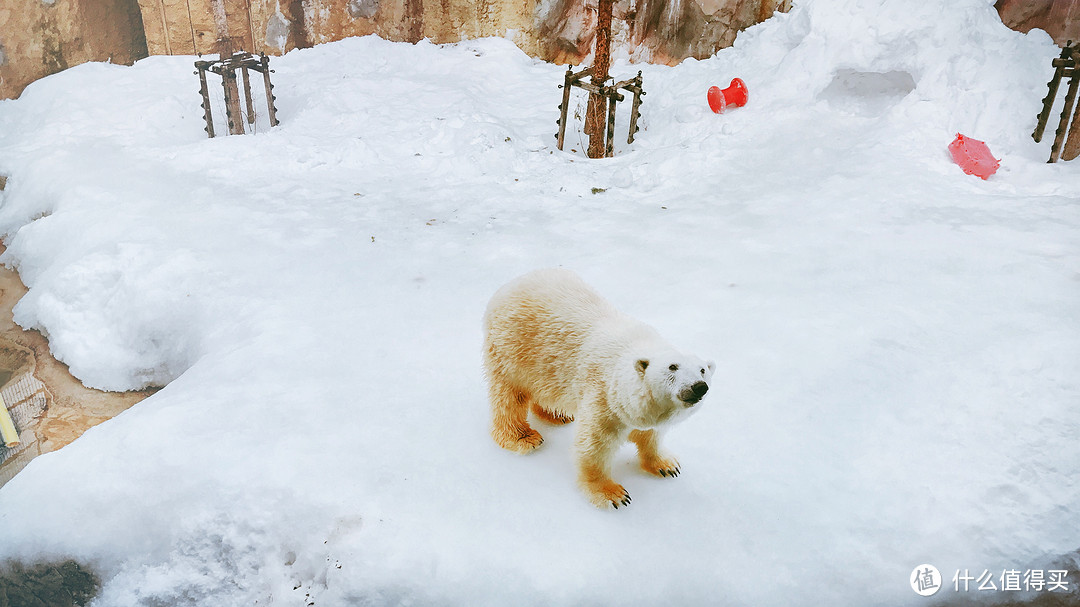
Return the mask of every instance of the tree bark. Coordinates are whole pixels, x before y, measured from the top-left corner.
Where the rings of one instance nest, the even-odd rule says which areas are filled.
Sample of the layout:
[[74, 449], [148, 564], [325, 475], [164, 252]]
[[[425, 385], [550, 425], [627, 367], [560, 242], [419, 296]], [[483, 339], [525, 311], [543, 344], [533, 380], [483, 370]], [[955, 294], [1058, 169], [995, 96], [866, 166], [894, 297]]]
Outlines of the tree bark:
[[[610, 46], [613, 0], [599, 0], [594, 53], [594, 69], [590, 81], [601, 87], [609, 77], [610, 61]], [[593, 158], [601, 158], [605, 156], [605, 132], [607, 117], [607, 99], [597, 94], [590, 94], [586, 115], [585, 130], [589, 137], [588, 157]]]

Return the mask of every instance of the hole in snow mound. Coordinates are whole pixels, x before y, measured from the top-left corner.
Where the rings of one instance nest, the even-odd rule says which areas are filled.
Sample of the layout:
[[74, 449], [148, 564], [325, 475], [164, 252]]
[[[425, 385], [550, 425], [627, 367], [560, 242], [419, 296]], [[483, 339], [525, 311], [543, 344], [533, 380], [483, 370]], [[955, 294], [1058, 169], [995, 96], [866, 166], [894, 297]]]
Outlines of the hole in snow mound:
[[910, 73], [904, 71], [868, 72], [849, 69], [842, 69], [837, 71], [832, 82], [818, 96], [836, 109], [857, 115], [870, 116], [882, 114], [914, 90], [916, 83]]
[[18, 435], [18, 443], [9, 444], [0, 436], [0, 485], [4, 484], [38, 455], [60, 449], [73, 441], [89, 428], [110, 419], [151, 394], [156, 390], [133, 392], [105, 392], [87, 388], [69, 373], [66, 366], [51, 356], [47, 340], [37, 331], [25, 331], [12, 321], [12, 307], [27, 291], [16, 273], [0, 266], [0, 397]]

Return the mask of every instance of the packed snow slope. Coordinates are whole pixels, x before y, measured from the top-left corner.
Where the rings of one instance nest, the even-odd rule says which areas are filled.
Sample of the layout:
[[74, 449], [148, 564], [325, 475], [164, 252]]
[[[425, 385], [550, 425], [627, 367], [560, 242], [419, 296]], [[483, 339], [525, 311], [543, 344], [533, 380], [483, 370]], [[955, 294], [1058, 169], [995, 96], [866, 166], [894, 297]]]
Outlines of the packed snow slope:
[[[1057, 50], [1044, 33], [1018, 34], [1002, 26], [989, 0], [808, 0], [741, 35], [732, 49], [672, 68], [615, 62], [617, 78], [644, 71], [643, 130], [611, 160], [583, 159], [579, 119], [560, 152], [553, 137], [564, 67], [534, 61], [503, 39], [439, 46], [353, 38], [272, 59], [281, 126], [245, 136], [205, 138], [191, 57], [152, 57], [129, 67], [89, 63], [34, 83], [18, 100], [0, 103], [0, 174], [10, 175], [0, 208], [5, 257], [31, 289], [15, 310], [17, 322], [46, 332], [56, 355], [87, 385], [116, 390], [168, 383], [163, 390], [60, 451], [41, 457], [0, 491], [0, 559], [76, 558], [95, 567], [105, 583], [94, 605], [902, 605], [917, 599], [907, 580], [916, 564], [932, 563], [944, 573], [1030, 567], [1080, 547], [1080, 162], [1046, 165], [1050, 145], [1030, 138]], [[684, 472], [677, 480], [647, 477], [629, 447], [619, 452], [614, 473], [635, 498], [628, 509], [597, 511], [576, 491], [571, 453], [574, 428], [542, 426], [546, 445], [528, 457], [502, 451], [489, 438], [479, 322], [490, 294], [519, 273], [549, 265], [573, 268], [621, 309], [653, 325], [679, 348], [718, 362], [712, 389], [697, 414], [667, 436]], [[964, 174], [945, 150], [957, 132], [988, 142], [1002, 167], [988, 182]], [[738, 76], [749, 85], [749, 104], [715, 116], [706, 107], [705, 90]]]

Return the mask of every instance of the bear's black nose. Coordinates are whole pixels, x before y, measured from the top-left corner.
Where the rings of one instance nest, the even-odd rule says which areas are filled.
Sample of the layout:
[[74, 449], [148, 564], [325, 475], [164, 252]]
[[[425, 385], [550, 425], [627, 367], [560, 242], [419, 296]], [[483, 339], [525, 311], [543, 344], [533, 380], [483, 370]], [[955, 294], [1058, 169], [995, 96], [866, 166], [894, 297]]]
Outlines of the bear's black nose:
[[708, 390], [708, 386], [706, 382], [702, 381], [698, 381], [690, 386], [683, 389], [679, 394], [679, 398], [689, 406], [695, 405], [705, 394]]
[[691, 387], [692, 390], [697, 399], [701, 398], [705, 395], [708, 390], [708, 386], [706, 382], [702, 381], [699, 381], [694, 383]]

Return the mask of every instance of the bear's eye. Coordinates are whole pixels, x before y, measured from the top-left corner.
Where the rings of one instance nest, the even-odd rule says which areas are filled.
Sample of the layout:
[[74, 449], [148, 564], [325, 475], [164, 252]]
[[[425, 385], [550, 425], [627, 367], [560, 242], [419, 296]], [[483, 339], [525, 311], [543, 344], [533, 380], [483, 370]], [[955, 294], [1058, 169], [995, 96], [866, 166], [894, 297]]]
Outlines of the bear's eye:
[[704, 377], [705, 373], [705, 369], [703, 367], [701, 370], [700, 368], [700, 372]]
[[673, 372], [678, 371], [679, 367], [677, 364], [671, 364], [669, 367], [669, 371]]

